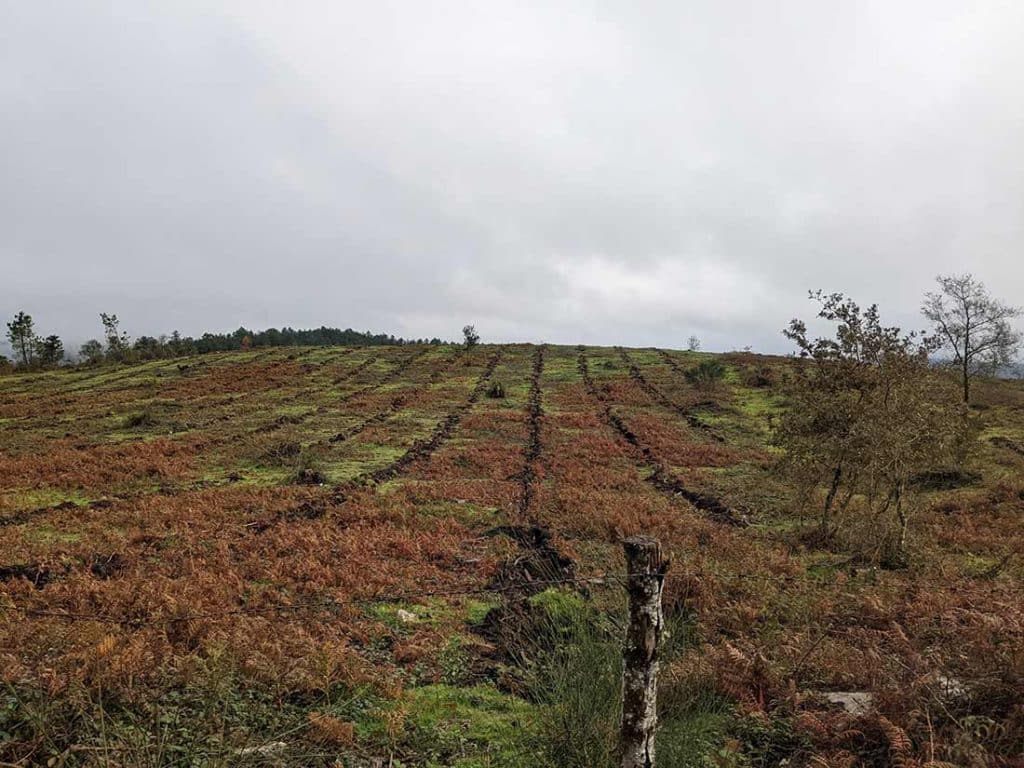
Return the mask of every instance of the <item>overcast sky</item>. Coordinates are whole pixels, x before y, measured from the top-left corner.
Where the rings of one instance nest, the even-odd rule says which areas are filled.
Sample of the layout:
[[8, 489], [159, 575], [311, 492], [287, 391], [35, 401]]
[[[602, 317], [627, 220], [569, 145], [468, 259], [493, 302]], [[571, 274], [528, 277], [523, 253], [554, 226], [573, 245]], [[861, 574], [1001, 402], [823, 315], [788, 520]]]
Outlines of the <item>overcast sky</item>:
[[456, 337], [472, 321], [485, 339], [679, 346], [694, 332], [712, 349], [787, 350], [779, 330], [793, 314], [808, 315], [807, 289], [841, 290], [882, 307], [884, 318], [916, 328], [919, 299], [938, 272], [972, 271], [1010, 303], [1024, 301], [1024, 2], [850, 0], [601, 2], [192, 2], [0, 0], [0, 312], [30, 311], [42, 333], [57, 332], [74, 342], [99, 334], [99, 311], [117, 312], [132, 335], [289, 325], [357, 327], [410, 336]]

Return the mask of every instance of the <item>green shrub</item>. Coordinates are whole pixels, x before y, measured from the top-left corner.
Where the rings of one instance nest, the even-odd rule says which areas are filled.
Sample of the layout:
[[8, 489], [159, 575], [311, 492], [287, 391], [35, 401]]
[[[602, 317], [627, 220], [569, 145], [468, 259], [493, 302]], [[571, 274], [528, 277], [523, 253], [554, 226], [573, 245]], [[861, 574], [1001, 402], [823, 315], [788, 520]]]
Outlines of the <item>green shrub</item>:
[[694, 386], [703, 389], [708, 389], [713, 387], [725, 377], [726, 373], [726, 368], [721, 362], [716, 359], [707, 359], [702, 361], [685, 373], [686, 379]]
[[752, 365], [741, 368], [740, 378], [743, 385], [752, 388], [773, 388], [778, 382], [778, 376], [776, 370], [768, 365]]
[[309, 446], [301, 450], [296, 460], [291, 480], [296, 484], [313, 485], [320, 485], [327, 481], [320, 467], [320, 458]]
[[293, 440], [280, 440], [273, 443], [259, 454], [260, 459], [273, 465], [283, 466], [294, 465], [298, 468], [298, 463], [302, 454], [303, 449], [300, 442]]
[[132, 413], [125, 417], [123, 424], [125, 428], [132, 429], [154, 426], [157, 422], [156, 415], [152, 408], [147, 407], [138, 412]]
[[811, 745], [807, 737], [797, 733], [788, 719], [777, 717], [767, 718], [745, 717], [736, 721], [731, 729], [740, 743], [748, 765], [758, 768], [766, 768], [794, 763], [807, 754]]

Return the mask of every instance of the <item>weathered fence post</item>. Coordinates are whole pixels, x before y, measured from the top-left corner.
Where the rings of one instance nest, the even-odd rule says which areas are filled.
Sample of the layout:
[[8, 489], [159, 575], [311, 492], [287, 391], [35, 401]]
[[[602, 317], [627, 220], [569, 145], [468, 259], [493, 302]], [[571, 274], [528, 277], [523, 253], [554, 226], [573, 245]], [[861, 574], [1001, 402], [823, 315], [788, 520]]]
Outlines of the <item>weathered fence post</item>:
[[663, 633], [662, 593], [664, 577], [669, 564], [657, 540], [641, 536], [625, 539], [624, 546], [627, 569], [627, 587], [629, 602], [629, 619], [623, 651], [624, 662], [622, 684], [623, 708], [621, 730], [621, 768], [652, 768], [655, 764], [655, 734], [657, 726], [657, 708], [656, 703], [659, 650]]

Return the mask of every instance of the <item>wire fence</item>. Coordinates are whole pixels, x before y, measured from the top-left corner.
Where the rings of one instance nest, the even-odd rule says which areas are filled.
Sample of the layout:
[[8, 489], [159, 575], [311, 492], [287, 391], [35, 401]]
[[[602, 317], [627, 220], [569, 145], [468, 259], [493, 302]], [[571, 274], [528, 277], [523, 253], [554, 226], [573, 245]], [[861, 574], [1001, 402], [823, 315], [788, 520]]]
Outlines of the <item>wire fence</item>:
[[[609, 587], [625, 588], [630, 577], [645, 574], [615, 573], [604, 573], [588, 577], [571, 576], [546, 579], [520, 579], [511, 583], [458, 589], [426, 589], [344, 599], [322, 598], [275, 603], [270, 605], [246, 605], [214, 611], [196, 611], [173, 615], [143, 616], [116, 616], [100, 613], [88, 613], [13, 605], [0, 605], [0, 613], [17, 613], [25, 616], [59, 619], [74, 622], [93, 622], [134, 627], [157, 626], [234, 617], [282, 614], [296, 614], [304, 612], [333, 612], [349, 608], [412, 602], [432, 598], [445, 598], [518, 595], [524, 599], [547, 588], [572, 586], [578, 589]], [[664, 579], [669, 582], [712, 577], [718, 580], [740, 580], [784, 584], [792, 583], [799, 577], [790, 574], [750, 573], [724, 573], [693, 571], [667, 574]]]

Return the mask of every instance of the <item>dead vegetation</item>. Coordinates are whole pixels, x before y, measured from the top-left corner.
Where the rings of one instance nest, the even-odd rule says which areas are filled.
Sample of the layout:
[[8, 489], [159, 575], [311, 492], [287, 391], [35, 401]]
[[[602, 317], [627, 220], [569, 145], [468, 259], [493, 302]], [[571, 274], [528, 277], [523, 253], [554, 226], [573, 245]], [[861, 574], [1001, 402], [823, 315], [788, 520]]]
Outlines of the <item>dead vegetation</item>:
[[[767, 416], [780, 424], [782, 395], [796, 374], [790, 360], [724, 355], [725, 376], [712, 390], [697, 390], [683, 375], [703, 352], [480, 345], [462, 351], [360, 350], [336, 357], [320, 351], [297, 361], [275, 353], [198, 360], [158, 377], [143, 367], [0, 381], [4, 441], [0, 449], [0, 761], [18, 764], [140, 762], [154, 743], [173, 744], [176, 755], [230, 762], [254, 755], [291, 765], [382, 764], [588, 765], [607, 756], [608, 691], [616, 686], [614, 663], [622, 604], [621, 539], [639, 533], [657, 536], [674, 560], [665, 584], [665, 610], [679, 639], [664, 667], [665, 732], [658, 749], [684, 766], [1013, 766], [1024, 748], [1024, 538], [1024, 455], [1024, 402], [1015, 383], [979, 381], [974, 389], [977, 448], [961, 465], [927, 462], [906, 473], [916, 497], [903, 567], [892, 570], [878, 554], [890, 530], [861, 515], [835, 516], [830, 537], [812, 536], [826, 485], [810, 508], [779, 476]], [[153, 398], [179, 402], [172, 416], [190, 429], [163, 435], [160, 424], [125, 426]], [[587, 698], [572, 698], [573, 681], [587, 679]], [[499, 380], [505, 397], [486, 396]]]

